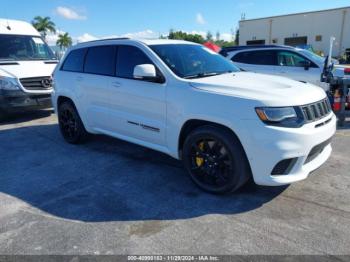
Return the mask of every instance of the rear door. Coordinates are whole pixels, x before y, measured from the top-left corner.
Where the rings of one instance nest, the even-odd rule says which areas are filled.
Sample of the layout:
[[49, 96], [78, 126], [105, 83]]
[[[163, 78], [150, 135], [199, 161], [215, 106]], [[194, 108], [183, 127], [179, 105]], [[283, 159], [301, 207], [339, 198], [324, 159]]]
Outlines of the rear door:
[[76, 98], [76, 101], [73, 101], [77, 104], [77, 108], [80, 112], [80, 110], [85, 111], [85, 103], [80, 99], [83, 95], [82, 86], [82, 81], [84, 77], [83, 69], [84, 67], [84, 61], [86, 53], [88, 49], [86, 48], [80, 48], [71, 51], [67, 56], [61, 68], [60, 69], [59, 73], [55, 74], [55, 81], [57, 78], [57, 83], [59, 83], [61, 89], [68, 90], [73, 92]]
[[151, 59], [138, 47], [130, 45], [118, 45], [116, 72], [116, 76], [111, 82], [111, 87], [113, 91], [110, 93], [111, 105], [111, 119], [112, 131], [131, 138], [140, 140], [144, 142], [161, 145], [165, 145], [166, 117], [166, 83], [160, 83], [137, 79], [134, 79], [133, 72], [136, 65], [147, 64], [151, 64], [155, 65]]
[[245, 70], [259, 73], [270, 74], [276, 74], [275, 70], [276, 70], [277, 63], [276, 52], [273, 50], [252, 50], [250, 51], [243, 51], [238, 53], [234, 55], [231, 59], [236, 65]]
[[110, 83], [115, 77], [116, 46], [111, 45], [102, 45], [88, 48], [85, 58], [84, 69], [84, 74], [79, 77], [78, 81], [80, 81], [82, 87], [80, 100], [84, 101], [85, 108], [88, 125], [94, 128], [108, 130], [111, 128], [110, 113], [110, 96], [112, 91]]
[[[309, 82], [320, 86], [321, 69], [313, 62], [307, 58], [295, 52], [287, 50], [277, 50], [277, 56], [278, 66], [276, 70], [277, 73], [282, 76], [288, 77], [295, 80]], [[310, 66], [307, 68], [304, 67], [307, 62]]]

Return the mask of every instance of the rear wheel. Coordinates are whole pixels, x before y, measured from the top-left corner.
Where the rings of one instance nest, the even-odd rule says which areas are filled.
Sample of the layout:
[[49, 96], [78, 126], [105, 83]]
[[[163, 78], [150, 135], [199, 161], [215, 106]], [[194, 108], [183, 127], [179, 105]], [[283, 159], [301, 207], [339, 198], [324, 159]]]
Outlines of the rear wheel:
[[62, 135], [67, 142], [73, 144], [77, 144], [85, 141], [88, 136], [88, 132], [86, 131], [84, 126], [76, 109], [72, 102], [68, 101], [60, 103], [58, 110], [58, 117], [60, 129]]
[[195, 130], [189, 135], [185, 141], [183, 149], [183, 158], [184, 164], [194, 182], [202, 189], [211, 193], [223, 193], [232, 192], [236, 190], [246, 183], [250, 177], [250, 168], [244, 151], [238, 139], [229, 131], [218, 127], [208, 126], [204, 126]]

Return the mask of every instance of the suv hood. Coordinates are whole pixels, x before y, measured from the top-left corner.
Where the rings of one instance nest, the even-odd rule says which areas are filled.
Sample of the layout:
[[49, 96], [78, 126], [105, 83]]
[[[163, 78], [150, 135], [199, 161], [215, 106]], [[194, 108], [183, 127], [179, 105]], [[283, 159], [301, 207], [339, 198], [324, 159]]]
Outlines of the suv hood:
[[287, 78], [269, 75], [246, 72], [239, 72], [209, 77], [190, 80], [190, 85], [198, 90], [225, 95], [243, 98], [249, 100], [256, 100], [267, 106], [292, 106], [308, 104], [322, 99], [326, 97], [326, 95], [322, 88], [316, 86], [308, 83], [304, 83], [292, 80]]
[[47, 60], [49, 61], [45, 61], [39, 60], [41, 61], [0, 61], [0, 75], [9, 77], [20, 78], [38, 77], [45, 76], [51, 76], [56, 65], [55, 61]]

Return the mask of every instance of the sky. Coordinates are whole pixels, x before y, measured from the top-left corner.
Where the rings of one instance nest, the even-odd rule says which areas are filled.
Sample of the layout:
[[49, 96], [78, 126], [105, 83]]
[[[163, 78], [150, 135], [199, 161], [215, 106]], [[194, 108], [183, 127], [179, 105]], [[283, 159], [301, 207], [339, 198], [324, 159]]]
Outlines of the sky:
[[[220, 32], [220, 37], [225, 40], [230, 40], [232, 36], [231, 32], [236, 29], [242, 14], [248, 19], [270, 16], [350, 6], [350, 0], [226, 0], [106, 0], [0, 0], [0, 18], [23, 20], [30, 22], [36, 15], [49, 16], [56, 25], [58, 32], [68, 32], [72, 37], [74, 42], [80, 42], [99, 38], [123, 36], [141, 38], [158, 38], [161, 34], [166, 35], [170, 29], [179, 30], [191, 33], [198, 33], [204, 35], [209, 31], [215, 36], [216, 32]], [[58, 35], [50, 35], [47, 40], [52, 44], [56, 41]]]

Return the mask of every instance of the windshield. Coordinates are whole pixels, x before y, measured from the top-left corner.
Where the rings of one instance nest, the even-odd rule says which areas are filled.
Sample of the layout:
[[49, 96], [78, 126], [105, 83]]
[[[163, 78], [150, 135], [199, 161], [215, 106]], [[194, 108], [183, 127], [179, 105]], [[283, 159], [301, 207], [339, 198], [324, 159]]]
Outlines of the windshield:
[[167, 44], [163, 45], [151, 45], [150, 47], [167, 65], [177, 76], [184, 78], [198, 78], [233, 72], [241, 71], [233, 63], [225, 58], [201, 45], [179, 44]]
[[308, 50], [303, 49], [305, 50], [300, 50], [300, 52], [306, 56], [313, 61], [314, 61], [318, 64], [323, 64], [325, 60], [325, 57], [320, 56]]
[[53, 53], [44, 41], [39, 37], [35, 36], [13, 35], [0, 35], [0, 60], [49, 60], [56, 59]]

